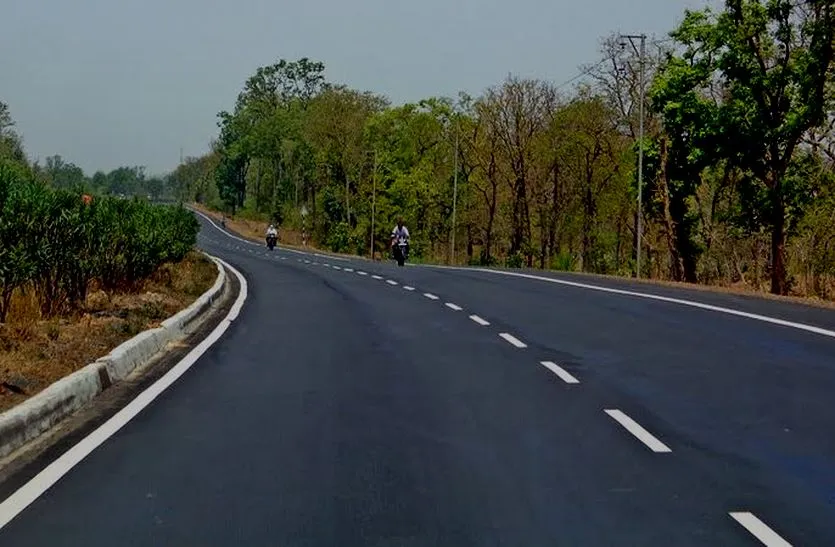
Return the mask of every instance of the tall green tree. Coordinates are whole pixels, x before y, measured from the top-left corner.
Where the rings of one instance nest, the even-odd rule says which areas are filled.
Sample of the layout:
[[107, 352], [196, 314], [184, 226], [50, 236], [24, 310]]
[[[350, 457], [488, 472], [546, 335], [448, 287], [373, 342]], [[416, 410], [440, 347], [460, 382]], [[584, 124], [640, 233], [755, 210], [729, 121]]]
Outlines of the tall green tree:
[[835, 0], [727, 0], [725, 8], [720, 14], [706, 10], [687, 13], [684, 22], [671, 35], [685, 47], [683, 57], [698, 68], [688, 86], [682, 86], [680, 90], [683, 95], [694, 89], [704, 89], [717, 79], [723, 83], [723, 95], [713, 115], [699, 121], [699, 129], [721, 138], [720, 154], [754, 177], [750, 180], [760, 185], [765, 199], [752, 200], [752, 204], [765, 208], [759, 216], [769, 228], [771, 235], [771, 292], [786, 295], [789, 289], [786, 265], [786, 241], [789, 210], [786, 205], [792, 199], [785, 179], [795, 151], [805, 133], [811, 128], [821, 125], [831, 104], [826, 91], [832, 77], [833, 43], [835, 36]]

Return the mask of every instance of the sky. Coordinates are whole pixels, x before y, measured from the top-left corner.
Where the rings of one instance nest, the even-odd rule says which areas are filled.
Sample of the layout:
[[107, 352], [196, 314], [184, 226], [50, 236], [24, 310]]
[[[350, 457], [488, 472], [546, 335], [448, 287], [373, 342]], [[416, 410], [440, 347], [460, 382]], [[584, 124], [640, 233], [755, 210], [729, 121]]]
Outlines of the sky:
[[0, 28], [0, 100], [8, 104], [30, 157], [38, 160], [57, 153], [90, 173], [139, 164], [155, 175], [169, 171], [178, 165], [180, 153], [194, 157], [207, 151], [210, 140], [217, 134], [216, 113], [231, 108], [245, 80], [258, 66], [305, 57], [325, 62], [327, 80], [386, 95], [396, 104], [439, 95], [454, 96], [461, 90], [476, 95], [511, 74], [562, 83], [578, 74], [579, 66], [599, 60], [599, 39], [614, 32], [664, 37], [680, 20], [686, 8], [699, 9], [709, 0], [424, 0], [405, 2], [390, 0], [3, 0]]

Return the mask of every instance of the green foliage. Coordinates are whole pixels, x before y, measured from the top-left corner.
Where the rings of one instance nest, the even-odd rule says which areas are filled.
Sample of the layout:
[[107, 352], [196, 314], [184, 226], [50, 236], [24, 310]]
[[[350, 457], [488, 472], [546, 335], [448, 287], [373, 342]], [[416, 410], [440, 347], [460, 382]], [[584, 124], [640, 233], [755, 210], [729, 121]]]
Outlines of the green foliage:
[[524, 260], [523, 256], [521, 252], [517, 252], [512, 254], [508, 255], [505, 265], [509, 268], [522, 268], [524, 264]]
[[[692, 194], [692, 173], [724, 159], [747, 174], [744, 206], [748, 219], [771, 231], [771, 292], [786, 294], [788, 289], [785, 261], [785, 244], [791, 222], [793, 195], [798, 186], [786, 178], [798, 145], [806, 132], [821, 125], [833, 103], [830, 91], [835, 43], [835, 8], [831, 0], [728, 0], [724, 11], [714, 13], [708, 10], [687, 13], [680, 27], [671, 34], [684, 47], [682, 55], [670, 59], [656, 86], [656, 104], [674, 141], [686, 139], [680, 146], [673, 146], [679, 159], [673, 163], [691, 173], [682, 177]], [[751, 183], [762, 185], [761, 191], [752, 187]]]
[[[306, 230], [310, 240], [340, 251], [369, 255], [371, 242], [386, 257], [390, 228], [402, 216], [412, 235], [412, 259], [625, 274], [635, 271], [637, 233], [637, 152], [644, 148], [641, 231], [643, 275], [692, 282], [743, 282], [756, 287], [769, 276], [777, 293], [788, 291], [789, 282], [820, 250], [825, 210], [819, 202], [829, 189], [835, 146], [835, 121], [830, 113], [835, 91], [832, 75], [833, 0], [728, 0], [724, 10], [688, 12], [672, 36], [676, 45], [659, 47], [647, 58], [649, 99], [643, 143], [637, 142], [640, 78], [638, 58], [610, 37], [602, 46], [606, 60], [592, 68], [593, 85], [580, 84], [568, 94], [544, 81], [510, 77], [477, 97], [433, 98], [392, 107], [385, 98], [325, 81], [323, 64], [304, 59], [259, 67], [245, 82], [232, 111], [219, 113], [220, 134], [209, 155], [189, 159], [172, 175], [180, 195], [258, 220], [277, 219], [289, 231]], [[781, 261], [788, 252], [792, 257], [791, 273]]]
[[15, 289], [34, 286], [44, 317], [51, 317], [68, 308], [75, 308], [82, 304], [90, 286], [95, 280], [106, 289], [132, 289], [165, 262], [182, 260], [194, 244], [199, 225], [193, 215], [182, 207], [154, 206], [138, 199], [126, 200], [102, 196], [86, 204], [79, 190], [56, 189], [36, 180], [22, 167], [0, 162], [0, 300], [0, 321], [5, 319], [11, 295]]

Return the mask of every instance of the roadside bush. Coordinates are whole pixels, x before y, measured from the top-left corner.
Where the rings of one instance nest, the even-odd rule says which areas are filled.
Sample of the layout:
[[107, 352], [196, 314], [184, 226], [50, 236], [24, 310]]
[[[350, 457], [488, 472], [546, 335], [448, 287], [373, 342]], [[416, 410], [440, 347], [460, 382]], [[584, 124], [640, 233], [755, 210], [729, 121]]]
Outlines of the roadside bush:
[[80, 191], [55, 189], [33, 180], [27, 172], [13, 165], [0, 163], [0, 323], [5, 320], [12, 294], [15, 290], [32, 288], [36, 293], [42, 316], [48, 318], [83, 304], [89, 288], [94, 281], [107, 290], [131, 290], [164, 263], [180, 261], [194, 245], [199, 226], [192, 214], [180, 206], [163, 206], [136, 199], [126, 200], [110, 197], [97, 197], [87, 204]]

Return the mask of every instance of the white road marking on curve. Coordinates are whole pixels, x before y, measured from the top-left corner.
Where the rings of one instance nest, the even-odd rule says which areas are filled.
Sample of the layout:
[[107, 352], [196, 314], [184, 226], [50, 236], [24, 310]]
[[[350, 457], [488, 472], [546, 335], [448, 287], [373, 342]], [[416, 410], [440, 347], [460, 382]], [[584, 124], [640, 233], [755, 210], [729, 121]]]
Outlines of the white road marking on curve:
[[670, 448], [650, 433], [634, 420], [618, 409], [608, 409], [603, 411], [626, 429], [630, 433], [634, 436], [654, 452], [659, 453], [668, 453], [673, 451]]
[[572, 375], [567, 371], [558, 365], [550, 361], [541, 361], [541, 365], [547, 368], [551, 371], [566, 383], [571, 384], [576, 384], [580, 383], [578, 379]]
[[665, 302], [754, 320], [809, 332], [829, 337], [835, 339], [835, 331], [803, 323], [795, 322], [777, 318], [689, 300], [641, 292], [570, 281], [523, 273], [494, 270], [483, 268], [465, 268], [433, 265], [427, 267], [459, 270], [464, 271], [472, 271], [537, 280], [572, 287]]
[[773, 530], [753, 514], [749, 512], [732, 512], [728, 514], [761, 542], [768, 547], [791, 547], [790, 543], [781, 537]]
[[523, 349], [528, 346], [523, 342], [514, 336], [508, 333], [500, 333], [499, 336], [512, 345], [518, 348]]

